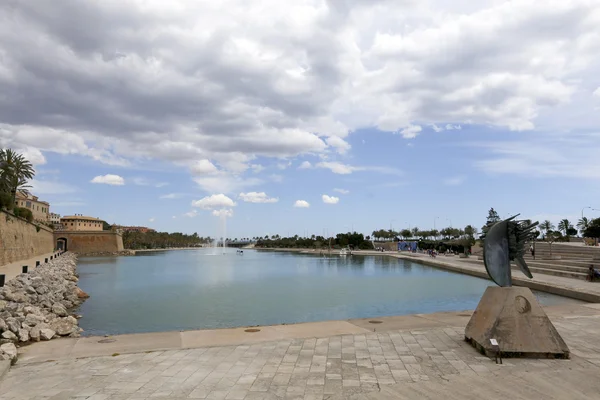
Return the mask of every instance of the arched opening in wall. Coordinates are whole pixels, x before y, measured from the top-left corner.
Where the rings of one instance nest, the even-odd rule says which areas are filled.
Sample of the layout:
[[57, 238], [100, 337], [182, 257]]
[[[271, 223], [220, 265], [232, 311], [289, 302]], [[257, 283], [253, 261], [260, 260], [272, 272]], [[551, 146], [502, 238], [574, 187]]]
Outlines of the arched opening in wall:
[[56, 244], [57, 249], [62, 251], [66, 251], [68, 250], [67, 245], [67, 238], [58, 238], [57, 241], [57, 246]]

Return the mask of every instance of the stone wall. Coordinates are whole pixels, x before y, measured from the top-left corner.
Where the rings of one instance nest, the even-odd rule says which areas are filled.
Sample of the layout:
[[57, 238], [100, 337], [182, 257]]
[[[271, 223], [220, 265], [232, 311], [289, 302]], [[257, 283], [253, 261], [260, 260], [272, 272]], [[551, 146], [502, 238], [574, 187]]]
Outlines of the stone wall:
[[90, 231], [86, 232], [82, 231], [56, 231], [54, 234], [54, 239], [55, 243], [60, 239], [66, 239], [67, 250], [82, 255], [92, 253], [109, 253], [120, 252], [124, 250], [122, 236], [120, 233], [109, 231], [104, 231], [98, 232]]
[[0, 211], [0, 266], [52, 252], [54, 249], [54, 243], [52, 230], [45, 226], [38, 226], [23, 219], [15, 216], [4, 211]]

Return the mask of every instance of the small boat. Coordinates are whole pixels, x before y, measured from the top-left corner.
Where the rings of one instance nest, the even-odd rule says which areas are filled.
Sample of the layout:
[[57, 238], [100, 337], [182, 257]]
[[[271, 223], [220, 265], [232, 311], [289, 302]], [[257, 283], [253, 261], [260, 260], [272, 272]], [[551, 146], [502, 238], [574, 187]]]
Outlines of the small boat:
[[343, 256], [351, 255], [351, 252], [346, 248], [342, 248], [340, 251], [340, 257], [345, 257]]

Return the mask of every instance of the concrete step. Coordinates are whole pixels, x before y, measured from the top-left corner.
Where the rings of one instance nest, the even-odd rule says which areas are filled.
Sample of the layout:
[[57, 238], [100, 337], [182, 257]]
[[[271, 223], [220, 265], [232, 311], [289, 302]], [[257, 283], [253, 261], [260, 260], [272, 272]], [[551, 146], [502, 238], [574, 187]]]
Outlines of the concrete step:
[[[579, 267], [574, 267], [564, 266], [563, 265], [564, 269], [558, 268], [555, 266], [551, 266], [543, 267], [539, 265], [533, 265], [529, 262], [527, 263], [532, 274], [542, 274], [572, 278], [585, 280], [587, 273], [587, 269], [579, 269]], [[466, 259], [462, 260], [473, 264], [477, 264], [483, 266], [483, 260], [477, 260], [473, 257]], [[512, 271], [520, 271], [519, 267], [515, 265], [512, 265]]]

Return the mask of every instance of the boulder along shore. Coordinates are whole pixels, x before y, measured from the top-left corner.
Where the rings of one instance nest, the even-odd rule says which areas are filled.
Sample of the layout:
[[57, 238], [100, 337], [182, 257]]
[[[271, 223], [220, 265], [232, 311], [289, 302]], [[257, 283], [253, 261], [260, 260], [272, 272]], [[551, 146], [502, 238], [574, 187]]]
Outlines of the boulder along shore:
[[32, 270], [28, 273], [23, 273], [6, 283], [4, 287], [0, 288], [0, 360], [9, 360], [16, 363], [17, 346], [42, 340], [49, 340], [65, 336], [77, 338], [82, 331], [75, 316], [71, 315], [71, 311], [82, 303], [89, 296], [77, 286], [78, 278], [76, 272], [77, 262], [77, 256], [71, 253], [65, 253], [59, 257]]

